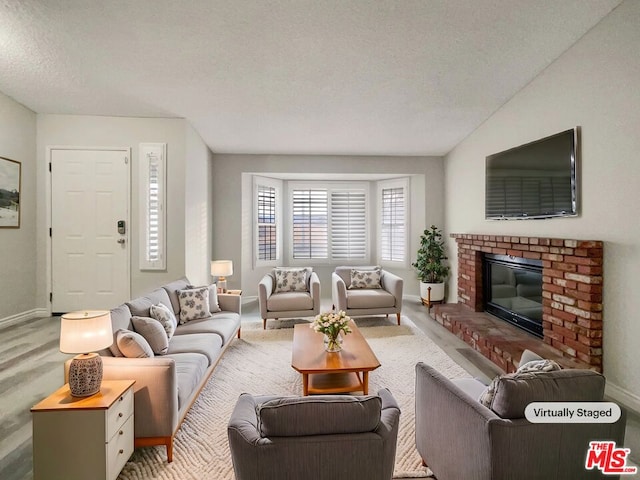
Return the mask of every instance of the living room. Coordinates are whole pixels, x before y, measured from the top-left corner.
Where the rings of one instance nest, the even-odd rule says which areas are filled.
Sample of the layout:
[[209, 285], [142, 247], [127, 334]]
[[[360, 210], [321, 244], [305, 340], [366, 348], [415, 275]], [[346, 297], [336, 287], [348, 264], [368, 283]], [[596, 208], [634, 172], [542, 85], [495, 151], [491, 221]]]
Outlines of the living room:
[[[186, 274], [194, 284], [210, 283], [210, 260], [232, 259], [235, 272], [228, 279], [230, 288], [242, 289], [245, 303], [257, 295], [258, 280], [269, 268], [253, 266], [251, 243], [246, 241], [247, 209], [247, 174], [304, 180], [328, 174], [349, 175], [351, 179], [372, 182], [402, 176], [416, 180], [424, 212], [416, 213], [422, 221], [412, 225], [409, 252], [416, 252], [421, 230], [432, 223], [443, 228], [452, 270], [448, 283], [447, 303], [457, 303], [457, 244], [450, 234], [472, 234], [595, 240], [604, 242], [603, 371], [607, 380], [607, 396], [640, 413], [640, 376], [628, 363], [638, 356], [640, 334], [634, 314], [639, 301], [633, 287], [640, 256], [640, 227], [633, 214], [638, 210], [638, 190], [633, 181], [640, 173], [636, 158], [640, 145], [636, 127], [640, 124], [640, 62], [638, 58], [640, 7], [636, 1], [611, 2], [594, 25], [566, 45], [484, 117], [472, 119], [474, 127], [440, 153], [374, 150], [379, 138], [365, 138], [373, 146], [363, 154], [341, 148], [331, 153], [331, 137], [342, 140], [350, 134], [334, 130], [315, 142], [318, 152], [270, 149], [247, 151], [231, 141], [217, 148], [208, 144], [196, 118], [183, 118], [178, 110], [164, 115], [141, 115], [95, 107], [96, 114], [72, 114], [74, 105], [39, 103], [48, 97], [66, 98], [63, 91], [41, 89], [34, 78], [22, 80], [30, 94], [16, 88], [8, 67], [0, 77], [0, 156], [22, 162], [20, 229], [2, 229], [1, 263], [4, 273], [1, 285], [0, 325], [12, 325], [31, 318], [50, 316], [51, 269], [49, 147], [62, 145], [128, 147], [135, 162], [142, 142], [158, 142], [167, 144], [167, 265], [163, 271], [139, 270], [139, 247], [137, 169], [131, 169], [130, 296], [136, 297]], [[580, 209], [578, 217], [530, 221], [486, 221], [484, 213], [485, 157], [576, 126], [581, 128], [580, 181]], [[47, 53], [32, 57], [43, 65], [30, 65], [28, 50], [16, 51], [8, 47], [20, 42], [7, 40], [4, 63], [37, 76], [47, 72]], [[263, 120], [245, 127], [239, 113], [217, 127], [234, 139], [262, 124], [263, 131], [271, 131]], [[405, 296], [418, 296], [418, 283], [409, 265], [393, 270], [405, 280]], [[318, 267], [324, 298], [329, 298], [331, 265]], [[73, 64], [65, 71], [69, 92], [81, 88], [75, 81]], [[399, 141], [428, 134], [421, 127], [412, 132], [407, 126]], [[502, 88], [497, 74], [487, 86], [493, 86], [492, 96]], [[465, 116], [464, 104], [448, 116]], [[401, 107], [410, 110], [412, 106], [395, 97]], [[137, 95], [144, 103], [148, 98], [144, 90]], [[580, 2], [574, 3], [575, 9], [589, 9]], [[301, 145], [309, 138], [299, 134]], [[360, 137], [358, 128], [349, 135]], [[208, 105], [213, 110], [224, 105]], [[307, 112], [291, 112], [301, 117]], [[527, 66], [515, 63], [513, 69]]]

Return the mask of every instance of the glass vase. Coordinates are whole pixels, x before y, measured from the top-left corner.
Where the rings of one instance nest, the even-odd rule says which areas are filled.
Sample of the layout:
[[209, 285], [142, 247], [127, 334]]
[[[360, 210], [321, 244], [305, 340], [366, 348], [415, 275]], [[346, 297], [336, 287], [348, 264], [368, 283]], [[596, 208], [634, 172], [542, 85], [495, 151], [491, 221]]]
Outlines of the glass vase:
[[331, 337], [325, 334], [324, 337], [324, 347], [326, 351], [331, 353], [336, 352], [340, 352], [342, 349], [342, 345], [343, 341], [342, 336], [338, 333], [335, 337]]

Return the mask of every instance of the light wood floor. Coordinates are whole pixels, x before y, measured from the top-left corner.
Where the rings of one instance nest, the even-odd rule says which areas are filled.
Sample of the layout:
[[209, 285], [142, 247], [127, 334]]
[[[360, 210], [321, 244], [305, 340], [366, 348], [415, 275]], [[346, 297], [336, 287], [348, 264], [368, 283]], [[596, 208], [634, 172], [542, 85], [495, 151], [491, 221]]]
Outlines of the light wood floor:
[[[0, 480], [29, 480], [33, 479], [32, 470], [31, 420], [30, 408], [63, 384], [63, 362], [71, 356], [59, 353], [59, 316], [29, 320], [10, 325], [0, 326], [0, 409]], [[425, 308], [418, 301], [405, 299], [403, 307], [403, 315], [408, 317], [452, 358], [473, 376], [488, 381], [501, 372], [497, 367], [429, 317]], [[625, 446], [631, 449], [631, 457], [637, 461], [640, 457], [640, 415], [631, 412], [628, 419]], [[257, 301], [243, 304], [243, 321], [259, 321]], [[330, 300], [323, 301], [323, 311], [331, 308]]]

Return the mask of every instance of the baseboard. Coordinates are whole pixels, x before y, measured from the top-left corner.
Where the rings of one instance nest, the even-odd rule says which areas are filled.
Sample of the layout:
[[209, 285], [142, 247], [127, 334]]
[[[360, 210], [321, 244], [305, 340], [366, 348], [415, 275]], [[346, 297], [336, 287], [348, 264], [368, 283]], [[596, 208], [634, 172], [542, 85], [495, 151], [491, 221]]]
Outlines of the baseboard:
[[640, 412], [640, 397], [608, 381], [607, 381], [605, 389], [605, 395], [611, 398], [611, 399], [620, 403], [624, 406], [636, 412]]
[[45, 308], [38, 308], [23, 312], [19, 313], [11, 316], [0, 319], [0, 326], [4, 326], [14, 324], [24, 320], [35, 318], [45, 317], [50, 316], [49, 311]]

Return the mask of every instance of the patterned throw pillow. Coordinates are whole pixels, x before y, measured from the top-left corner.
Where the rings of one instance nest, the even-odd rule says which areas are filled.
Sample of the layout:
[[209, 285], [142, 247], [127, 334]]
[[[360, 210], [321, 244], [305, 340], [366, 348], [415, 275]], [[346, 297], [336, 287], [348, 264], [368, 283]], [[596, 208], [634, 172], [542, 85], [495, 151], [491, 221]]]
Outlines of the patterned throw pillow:
[[151, 348], [154, 354], [159, 355], [163, 355], [167, 353], [169, 344], [165, 330], [160, 322], [152, 318], [145, 317], [133, 316], [132, 319], [133, 326], [136, 332], [143, 336]]
[[116, 340], [118, 347], [124, 356], [128, 358], [141, 358], [154, 357], [153, 351], [146, 340], [139, 334], [135, 332], [123, 329], [121, 329], [116, 332]]
[[[207, 287], [209, 290], [209, 297], [210, 313], [216, 313], [221, 311], [218, 300], [217, 286], [216, 284], [212, 284]], [[191, 285], [187, 285], [187, 289], [192, 289], [205, 288], [205, 287], [200, 287]]]
[[349, 285], [349, 289], [381, 289], [381, 268], [378, 267], [371, 270], [363, 270], [351, 269], [351, 284]]
[[285, 269], [277, 268], [275, 271], [276, 286], [275, 287], [274, 293], [289, 292], [308, 292], [307, 281], [307, 277], [311, 272], [311, 268], [293, 269]]
[[502, 378], [519, 378], [525, 374], [529, 374], [539, 372], [546, 372], [559, 370], [562, 368], [555, 361], [547, 359], [537, 360], [528, 362], [517, 369], [516, 372], [509, 374], [496, 376], [485, 390], [481, 394], [478, 400], [481, 404], [489, 408], [492, 408], [493, 401], [498, 385]]
[[210, 317], [209, 293], [209, 287], [200, 287], [202, 288], [179, 290], [177, 292], [180, 305], [180, 325], [192, 320]]
[[158, 321], [163, 327], [166, 333], [167, 338], [171, 339], [175, 332], [178, 323], [174, 313], [170, 308], [161, 303], [150, 306], [150, 313], [151, 317]]

